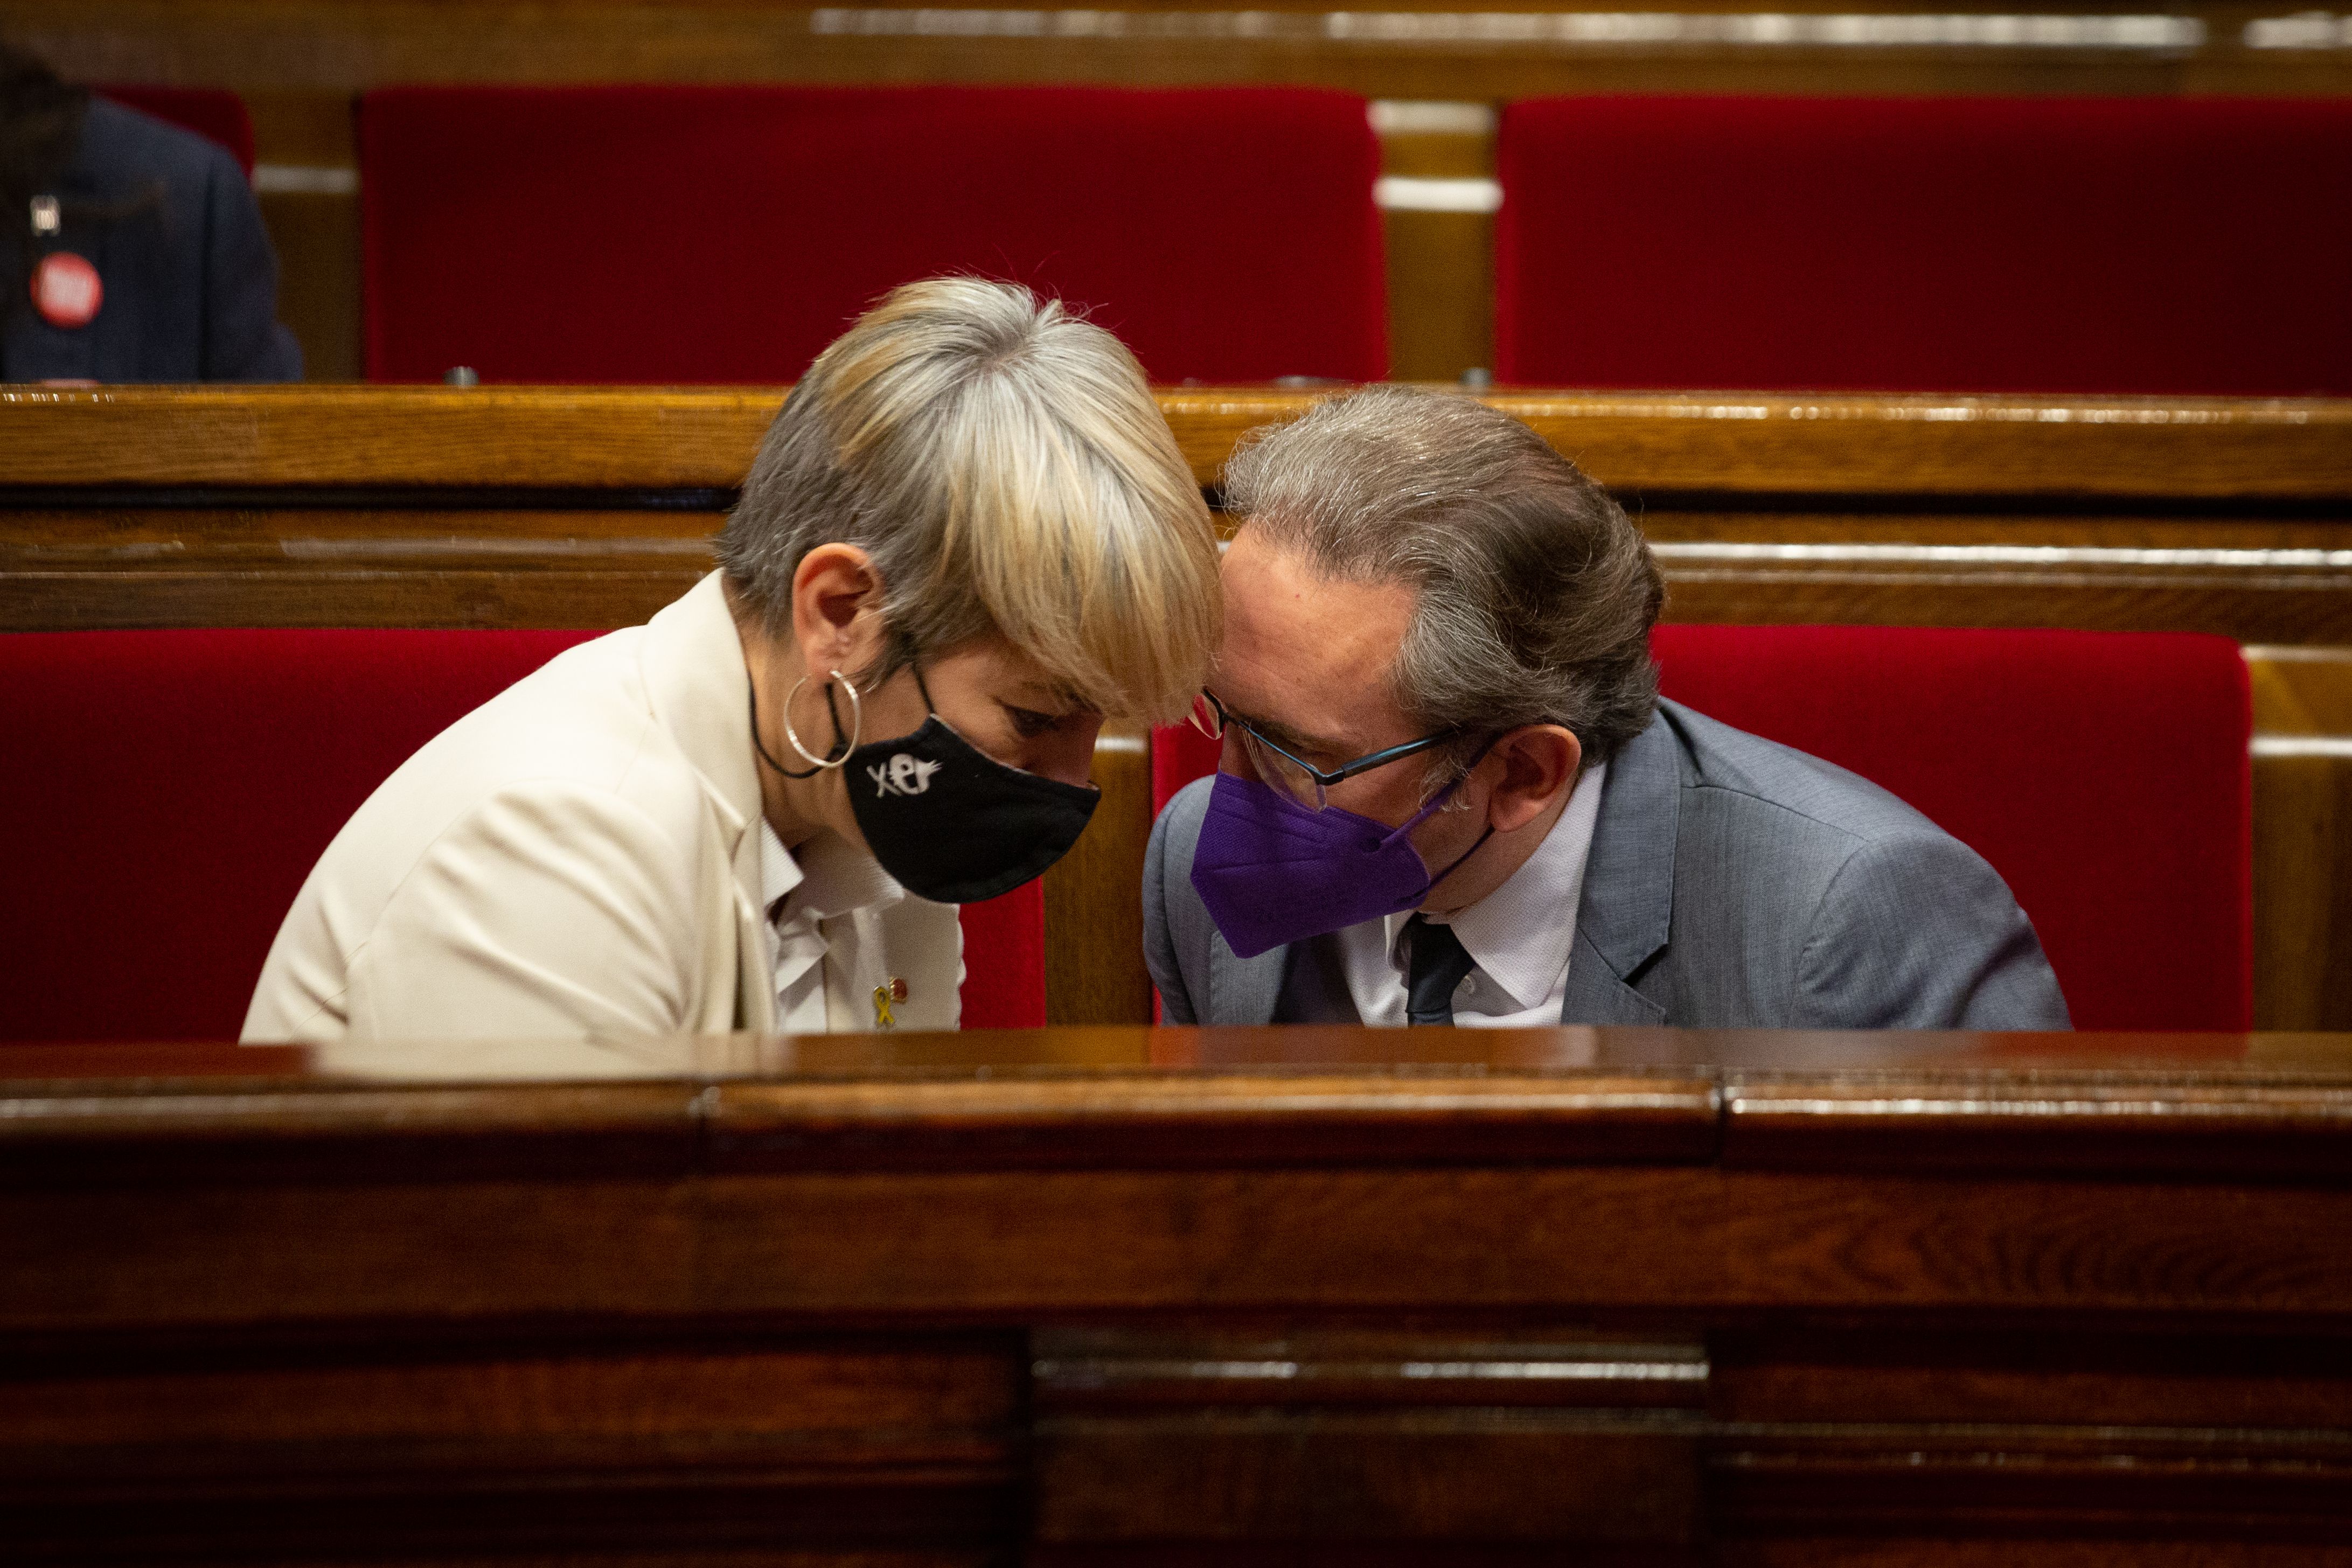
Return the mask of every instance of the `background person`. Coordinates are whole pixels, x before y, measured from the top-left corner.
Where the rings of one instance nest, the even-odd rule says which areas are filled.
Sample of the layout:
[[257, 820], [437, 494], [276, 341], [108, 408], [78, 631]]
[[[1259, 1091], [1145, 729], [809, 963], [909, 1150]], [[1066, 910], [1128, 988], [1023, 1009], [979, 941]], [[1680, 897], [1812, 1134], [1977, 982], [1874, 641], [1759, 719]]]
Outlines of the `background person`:
[[274, 944], [245, 1023], [245, 1040], [530, 1039], [955, 1027], [961, 970], [957, 902], [992, 897], [1039, 874], [1071, 846], [1091, 812], [1090, 754], [1106, 715], [1145, 720], [1181, 713], [1204, 672], [1217, 617], [1214, 545], [1198, 488], [1130, 354], [1109, 334], [1009, 286], [945, 278], [900, 287], [822, 354], [777, 414], [718, 546], [721, 568], [649, 622], [570, 651], [444, 732], [396, 772], [342, 829], [306, 883]]
[[0, 381], [121, 382], [289, 382], [302, 378], [302, 354], [289, 331], [277, 320], [278, 265], [251, 190], [236, 159], [211, 141], [62, 82], [37, 58], [0, 42]]
[[1896, 799], [1851, 773], [1658, 699], [1648, 641], [1664, 593], [1648, 546], [1613, 499], [1524, 424], [1464, 398], [1379, 387], [1329, 401], [1237, 452], [1225, 476], [1229, 507], [1245, 520], [1222, 566], [1226, 623], [1202, 716], [1225, 740], [1220, 775], [1181, 791], [1153, 827], [1144, 887], [1147, 956], [1169, 1022], [1610, 1023], [1709, 1028], [2062, 1029], [2065, 1005], [2029, 921], [1984, 860]]

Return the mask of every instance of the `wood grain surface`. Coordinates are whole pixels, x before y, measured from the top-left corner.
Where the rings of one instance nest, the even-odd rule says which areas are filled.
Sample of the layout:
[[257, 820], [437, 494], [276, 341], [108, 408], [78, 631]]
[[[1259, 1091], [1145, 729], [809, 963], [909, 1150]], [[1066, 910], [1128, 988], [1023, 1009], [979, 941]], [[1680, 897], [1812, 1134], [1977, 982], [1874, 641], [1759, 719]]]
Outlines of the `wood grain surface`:
[[[65, 12], [35, 0], [6, 0], [0, 21], [85, 79], [170, 81], [236, 87], [253, 94], [337, 93], [404, 81], [1078, 81], [1136, 85], [1278, 81], [1331, 86], [1378, 96], [1488, 101], [1543, 93], [1606, 91], [2302, 93], [2346, 90], [2341, 50], [2246, 47], [2242, 20], [2273, 13], [2205, 0], [2175, 12], [2207, 21], [2202, 37], [2160, 47], [1789, 43], [1765, 47], [1664, 36], [1498, 40], [1431, 27], [1342, 32], [1322, 26], [1318, 8], [1287, 3], [1264, 8], [1253, 26], [1211, 6], [1144, 0], [1120, 9], [1136, 23], [1116, 34], [1028, 25], [856, 27], [813, 7], [745, 0], [664, 5], [643, 0], [469, 0], [458, 5], [420, 0], [85, 0]], [[1481, 9], [1479, 0], [1392, 0], [1371, 10], [1441, 13]], [[1919, 11], [1890, 0], [1853, 0], [1849, 12]], [[1702, 8], [1677, 0], [1648, 8], [1654, 17]], [[2061, 15], [2094, 9], [2063, 3], [2042, 8]]]
[[[0, 1148], [20, 1176], [0, 1204], [16, 1245], [0, 1265], [0, 1322], [59, 1329], [131, 1310], [142, 1272], [184, 1282], [168, 1308], [191, 1322], [341, 1317], [451, 1290], [474, 1311], [722, 1311], [832, 1322], [864, 1315], [1285, 1309], [1992, 1309], [2308, 1315], [2352, 1307], [2352, 1265], [2332, 1243], [2352, 1204], [2330, 1144], [2352, 1085], [2352, 1048], [2335, 1036], [2283, 1055], [2223, 1037], [1929, 1037], [1931, 1073], [1916, 1041], [1563, 1030], [1444, 1044], [1457, 1054], [1380, 1065], [1385, 1043], [1352, 1030], [1101, 1031], [920, 1039], [770, 1059], [771, 1074], [587, 1087], [124, 1081], [27, 1082], [8, 1093]], [[332, 1256], [274, 1256], [266, 1269], [217, 1276], [205, 1266], [233, 1238], [331, 1225], [342, 1240]], [[620, 1270], [584, 1264], [615, 1225], [670, 1239]], [[432, 1271], [412, 1267], [425, 1235], [451, 1239]], [[497, 1150], [494, 1165], [448, 1156], [468, 1135]], [[1747, 1051], [1787, 1065], [1677, 1066]]]
[[1692, 1034], [1667, 1030], [1381, 1031], [1331, 1028], [710, 1040], [632, 1047], [635, 1076], [578, 1082], [597, 1055], [531, 1044], [447, 1055], [203, 1046], [13, 1049], [0, 1061], [0, 1479], [13, 1561], [356, 1563], [512, 1564], [1327, 1563], [1927, 1564], [2320, 1563], [2352, 1545], [2352, 1269], [2340, 1244], [2352, 1197], [2324, 1145], [2352, 1084], [2352, 1037]]
[[447, 486], [601, 488], [740, 485], [762, 432], [782, 402], [782, 389], [444, 388], [436, 386], [207, 387], [11, 388], [0, 394], [0, 486]]
[[[1483, 400], [1528, 422], [1609, 486], [1633, 489], [1821, 494], [2214, 497], [2345, 501], [2352, 498], [2352, 402], [2116, 399], [1530, 392], [1493, 393]], [[572, 488], [738, 486], [782, 389], [339, 386], [14, 389], [0, 396], [0, 486], [411, 486]], [[1163, 388], [1159, 400], [1201, 482], [1212, 484], [1235, 441], [1249, 430], [1294, 418], [1323, 393], [1253, 388]]]
[[[708, 570], [720, 514], [700, 508], [616, 513], [604, 507], [457, 509], [419, 495], [409, 510], [140, 506], [118, 493], [86, 512], [0, 508], [0, 630], [89, 630], [183, 625], [607, 626], [639, 623]], [[1669, 587], [1665, 619], [1681, 622], [2018, 626], [2206, 632], [2261, 644], [2324, 646], [2352, 643], [2352, 520], [2284, 522], [2258, 516], [2220, 520], [2110, 522], [2030, 514], [1995, 520], [1848, 512], [1838, 516], [1672, 511], [1659, 497], [1633, 495]]]

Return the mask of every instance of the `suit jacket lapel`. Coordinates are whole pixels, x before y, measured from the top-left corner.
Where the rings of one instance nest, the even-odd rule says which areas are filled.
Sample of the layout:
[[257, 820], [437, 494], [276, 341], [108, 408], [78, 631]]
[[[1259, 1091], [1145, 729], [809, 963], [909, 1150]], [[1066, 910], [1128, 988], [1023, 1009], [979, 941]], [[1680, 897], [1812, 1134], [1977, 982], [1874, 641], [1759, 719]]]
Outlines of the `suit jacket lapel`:
[[1678, 742], [1663, 713], [1611, 761], [1578, 910], [1578, 933], [1569, 972], [1561, 1021], [1570, 1024], [1656, 1024], [1664, 1020], [1664, 1008], [1634, 990], [1630, 980], [1666, 946], [1671, 926], [1675, 842], [1682, 782]]
[[715, 570], [647, 622], [640, 647], [640, 663], [653, 712], [695, 768], [719, 821], [732, 868], [736, 947], [732, 961], [735, 1028], [768, 1033], [775, 1025], [772, 977], [767, 967], [757, 821], [763, 809], [749, 727], [750, 685], [740, 638], [722, 588], [721, 574]]

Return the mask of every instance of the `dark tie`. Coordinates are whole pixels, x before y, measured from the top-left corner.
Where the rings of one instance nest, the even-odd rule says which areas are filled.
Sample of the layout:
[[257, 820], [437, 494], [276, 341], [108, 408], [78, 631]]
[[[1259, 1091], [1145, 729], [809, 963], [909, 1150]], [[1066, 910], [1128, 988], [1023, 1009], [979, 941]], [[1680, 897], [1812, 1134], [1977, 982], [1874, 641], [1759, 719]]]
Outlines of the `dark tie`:
[[1412, 1025], [1453, 1025], [1453, 997], [1457, 987], [1475, 966], [1472, 957], [1448, 925], [1432, 924], [1417, 914], [1407, 922], [1406, 932], [1409, 945], [1408, 993], [1408, 1022]]

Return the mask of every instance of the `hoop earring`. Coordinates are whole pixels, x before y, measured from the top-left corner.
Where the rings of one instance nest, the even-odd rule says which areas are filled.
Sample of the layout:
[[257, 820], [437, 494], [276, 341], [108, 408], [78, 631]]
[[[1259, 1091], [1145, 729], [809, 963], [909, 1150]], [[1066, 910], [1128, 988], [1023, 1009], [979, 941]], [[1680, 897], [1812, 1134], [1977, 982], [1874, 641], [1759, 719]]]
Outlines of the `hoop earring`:
[[[850, 697], [853, 709], [852, 733], [841, 747], [838, 755], [828, 759], [813, 754], [798, 736], [790, 717], [790, 708], [800, 689], [806, 685], [809, 678], [805, 674], [787, 694], [781, 716], [788, 744], [815, 771], [831, 770], [844, 765], [862, 737], [862, 699], [854, 685], [838, 670], [829, 672], [830, 680], [838, 683]], [[835, 725], [838, 735], [837, 714]]]

